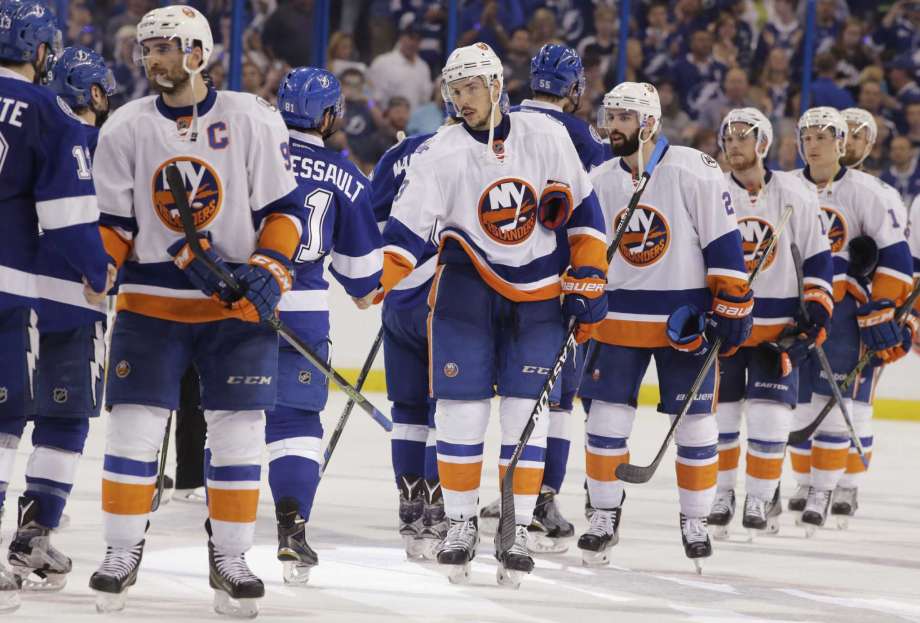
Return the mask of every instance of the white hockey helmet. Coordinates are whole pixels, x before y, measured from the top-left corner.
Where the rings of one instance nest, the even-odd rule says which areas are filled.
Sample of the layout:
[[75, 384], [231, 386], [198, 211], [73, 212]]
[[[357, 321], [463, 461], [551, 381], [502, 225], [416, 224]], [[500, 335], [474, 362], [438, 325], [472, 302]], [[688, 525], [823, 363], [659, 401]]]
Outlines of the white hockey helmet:
[[[137, 27], [136, 41], [140, 45], [147, 40], [155, 38], [177, 39], [183, 54], [183, 68], [190, 74], [200, 73], [207, 65], [214, 48], [213, 38], [210, 26], [205, 16], [193, 7], [182, 5], [172, 5], [151, 10], [143, 16]], [[202, 64], [196, 69], [191, 69], [188, 65], [188, 59], [196, 41], [200, 43], [202, 51]]]
[[[616, 109], [634, 111], [639, 115], [640, 141], [645, 142], [650, 139], [660, 125], [661, 119], [661, 108], [659, 96], [655, 87], [649, 83], [623, 82], [616, 86], [604, 96], [601, 109], [598, 115], [598, 127], [605, 128], [610, 128], [608, 111]], [[646, 139], [642, 140], [642, 129], [649, 130]], [[650, 126], [649, 121], [650, 116], [654, 120]]]
[[768, 154], [773, 142], [773, 130], [771, 122], [762, 112], [752, 107], [746, 107], [731, 110], [722, 121], [718, 135], [719, 148], [724, 152], [724, 139], [732, 123], [742, 123], [751, 127], [745, 133], [755, 132], [755, 136], [757, 143], [755, 147], [755, 153], [760, 159], [764, 159]]
[[845, 153], [845, 145], [848, 132], [848, 125], [839, 111], [832, 107], [823, 106], [809, 109], [801, 116], [798, 122], [798, 147], [800, 156], [805, 160], [802, 137], [805, 128], [816, 127], [822, 130], [829, 130], [833, 132], [837, 145], [838, 156], [842, 157]]
[[493, 103], [497, 103], [503, 89], [503, 81], [504, 69], [501, 61], [489, 45], [481, 42], [455, 49], [448, 58], [441, 72], [442, 80], [442, 94], [445, 101], [451, 101], [449, 84], [455, 81], [468, 78], [481, 77], [484, 81], [486, 86], [490, 87], [493, 81], [498, 80], [499, 88], [495, 95]]
[[878, 129], [876, 121], [873, 115], [868, 110], [852, 107], [840, 111], [840, 113], [848, 124], [856, 125], [855, 129], [848, 131], [852, 134], [857, 132], [864, 128], [867, 130], [869, 144], [874, 146], [878, 133]]

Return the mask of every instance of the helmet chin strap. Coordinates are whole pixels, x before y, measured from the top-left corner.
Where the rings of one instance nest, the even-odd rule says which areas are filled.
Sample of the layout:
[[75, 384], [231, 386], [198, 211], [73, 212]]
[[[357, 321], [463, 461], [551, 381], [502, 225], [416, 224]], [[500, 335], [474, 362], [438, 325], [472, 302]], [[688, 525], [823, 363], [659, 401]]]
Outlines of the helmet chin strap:
[[198, 135], [198, 112], [197, 99], [195, 95], [195, 79], [203, 68], [203, 64], [196, 70], [191, 69], [188, 64], [190, 51], [183, 54], [183, 68], [189, 75], [189, 88], [191, 93], [193, 113], [190, 128], [190, 142], [196, 142]]
[[501, 89], [498, 89], [498, 93], [496, 97], [492, 96], [493, 87], [490, 84], [489, 88], [490, 98], [490, 108], [488, 124], [489, 128], [487, 147], [487, 156], [499, 163], [503, 162], [494, 152], [493, 144], [495, 125], [495, 113], [501, 97]]

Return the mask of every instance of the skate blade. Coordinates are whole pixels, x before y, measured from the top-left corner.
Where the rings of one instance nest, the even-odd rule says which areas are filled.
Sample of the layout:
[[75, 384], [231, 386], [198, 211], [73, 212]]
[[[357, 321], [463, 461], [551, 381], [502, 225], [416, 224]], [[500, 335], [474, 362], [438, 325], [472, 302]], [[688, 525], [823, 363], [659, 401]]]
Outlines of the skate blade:
[[446, 568], [444, 570], [451, 584], [467, 584], [470, 582], [471, 572], [470, 573], [471, 565], [469, 562], [461, 565], [445, 564], [439, 566]]
[[526, 573], [523, 571], [507, 569], [500, 564], [497, 568], [496, 577], [498, 585], [516, 590], [520, 588], [521, 581]]
[[216, 613], [235, 618], [245, 618], [250, 619], [255, 618], [258, 614], [258, 598], [248, 598], [234, 599], [225, 592], [220, 590], [214, 590], [214, 609]]
[[770, 536], [777, 536], [780, 530], [780, 526], [778, 517], [774, 517], [768, 519], [766, 528], [763, 534]]
[[479, 531], [484, 534], [495, 534], [498, 528], [499, 519], [496, 517], [481, 517], [479, 519]]
[[549, 537], [544, 534], [537, 532], [529, 532], [527, 538], [527, 548], [531, 553], [540, 554], [559, 554], [567, 552], [569, 548], [567, 544], [561, 539], [554, 539]]
[[804, 524], [805, 528], [805, 537], [809, 539], [814, 537], [817, 531], [818, 527], [812, 524]]
[[716, 540], [726, 540], [729, 538], [730, 530], [728, 525], [723, 526], [713, 525], [710, 524], [708, 527], [709, 533], [712, 538]]
[[94, 591], [96, 594], [96, 600], [95, 605], [97, 612], [104, 614], [108, 613], [117, 612], [124, 610], [127, 600], [127, 588], [120, 593], [110, 593], [98, 591]]
[[703, 568], [702, 559], [698, 558], [696, 559], [692, 559], [697, 575], [702, 575], [703, 573]]
[[597, 567], [606, 566], [610, 564], [609, 548], [605, 548], [604, 550], [597, 552], [589, 550], [582, 550], [582, 565], [588, 567]]
[[0, 613], [10, 613], [18, 610], [21, 604], [19, 591], [15, 590], [11, 590], [7, 591], [0, 591]]
[[283, 580], [285, 584], [296, 586], [303, 586], [307, 584], [309, 580], [311, 571], [314, 565], [308, 565], [292, 561], [283, 561]]
[[407, 560], [416, 560], [424, 558], [424, 555], [427, 548], [426, 543], [424, 540], [416, 536], [402, 535], [403, 542], [406, 554]]
[[54, 592], [61, 591], [67, 584], [67, 574], [48, 574], [43, 578], [35, 574], [31, 574], [27, 576], [21, 576], [22, 586], [22, 591], [39, 592]]
[[423, 540], [423, 548], [421, 556], [422, 560], [428, 562], [437, 562], [437, 551], [443, 539], [434, 539], [428, 538]]
[[844, 515], [836, 516], [836, 523], [838, 530], [847, 530], [849, 526], [849, 516]]

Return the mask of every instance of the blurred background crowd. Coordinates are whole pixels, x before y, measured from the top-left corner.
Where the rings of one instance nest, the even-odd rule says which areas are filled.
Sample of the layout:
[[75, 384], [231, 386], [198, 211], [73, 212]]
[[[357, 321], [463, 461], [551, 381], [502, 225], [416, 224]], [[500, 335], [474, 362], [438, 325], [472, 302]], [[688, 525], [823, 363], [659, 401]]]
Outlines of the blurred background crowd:
[[[621, 24], [617, 0], [459, 0], [458, 46], [480, 41], [490, 44], [504, 61], [506, 89], [513, 105], [528, 97], [530, 57], [545, 43], [566, 43], [578, 51], [584, 64], [587, 84], [578, 114], [593, 124], [604, 93], [616, 84], [620, 28], [628, 28], [625, 57], [625, 79], [653, 82], [660, 92], [664, 132], [672, 143], [694, 146], [718, 158], [717, 133], [722, 116], [733, 107], [756, 106], [773, 121], [776, 138], [770, 157], [771, 167], [787, 170], [797, 166], [797, 120], [801, 106], [805, 15], [805, 0], [631, 0], [629, 24]], [[344, 128], [331, 140], [367, 173], [402, 130], [408, 134], [433, 131], [444, 121], [438, 74], [447, 55], [447, 0], [331, 0], [329, 16], [330, 31], [324, 64], [341, 79], [345, 100]], [[864, 168], [896, 187], [908, 204], [920, 191], [920, 0], [816, 0], [813, 67], [809, 106], [862, 107], [876, 117], [880, 137]], [[290, 67], [317, 64], [313, 37], [316, 7], [313, 0], [247, 0], [245, 5], [241, 88], [273, 102], [279, 82]], [[69, 0], [65, 44], [82, 44], [103, 53], [119, 82], [115, 105], [146, 94], [147, 82], [133, 59], [136, 25], [144, 13], [158, 4], [155, 0]], [[232, 0], [194, 0], [190, 2], [210, 19], [216, 45], [208, 72], [216, 88], [227, 88]]]

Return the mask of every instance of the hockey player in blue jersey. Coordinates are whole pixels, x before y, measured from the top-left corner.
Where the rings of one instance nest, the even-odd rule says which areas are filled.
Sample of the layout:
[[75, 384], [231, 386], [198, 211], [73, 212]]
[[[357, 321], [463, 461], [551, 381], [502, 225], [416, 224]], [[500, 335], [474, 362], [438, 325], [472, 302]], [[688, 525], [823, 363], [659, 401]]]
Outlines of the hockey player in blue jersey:
[[[358, 300], [376, 289], [382, 270], [381, 239], [370, 204], [370, 182], [345, 156], [325, 147], [323, 141], [335, 131], [344, 111], [340, 83], [330, 71], [304, 66], [288, 73], [279, 86], [278, 105], [290, 133], [290, 161], [309, 214], [294, 261], [296, 276], [292, 289], [284, 295], [279, 306], [281, 319], [321, 356], [328, 357], [329, 339], [328, 283], [323, 277], [323, 260], [331, 256], [330, 271], [350, 295]], [[279, 355], [279, 388], [276, 406], [266, 412], [266, 441], [269, 452], [269, 483], [275, 503], [278, 526], [278, 559], [284, 563], [284, 582], [302, 584], [308, 582], [310, 570], [319, 560], [306, 541], [305, 526], [309, 519], [320, 475], [323, 430], [319, 414], [327, 403], [328, 385], [324, 376], [293, 349], [282, 343]]]
[[[0, 206], [7, 221], [0, 234], [0, 505], [2, 509], [16, 451], [27, 417], [35, 412], [37, 394], [35, 370], [39, 354], [38, 323], [38, 279], [39, 227], [43, 233], [41, 242], [55, 248], [84, 284], [73, 293], [74, 299], [100, 304], [114, 279], [113, 263], [103, 248], [97, 226], [99, 216], [83, 131], [74, 113], [49, 90], [35, 85], [43, 76], [49, 55], [59, 50], [61, 34], [50, 11], [40, 2], [0, 0], [0, 139]], [[38, 419], [31, 441], [38, 447], [70, 443], [80, 434], [46, 425], [54, 418]], [[43, 507], [38, 519], [52, 523], [49, 517], [57, 512], [52, 505], [41, 503], [23, 508], [38, 539], [25, 545], [34, 548], [46, 546], [50, 525], [35, 523], [37, 506]], [[12, 576], [0, 563], [0, 611], [18, 608], [20, 578]], [[69, 487], [61, 483], [42, 481], [44, 485]], [[69, 571], [69, 560], [61, 566]]]

